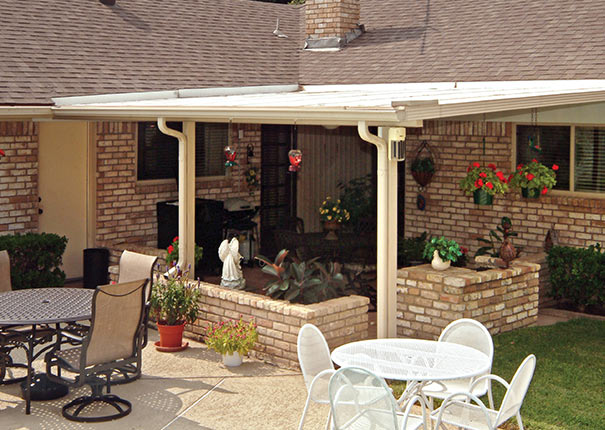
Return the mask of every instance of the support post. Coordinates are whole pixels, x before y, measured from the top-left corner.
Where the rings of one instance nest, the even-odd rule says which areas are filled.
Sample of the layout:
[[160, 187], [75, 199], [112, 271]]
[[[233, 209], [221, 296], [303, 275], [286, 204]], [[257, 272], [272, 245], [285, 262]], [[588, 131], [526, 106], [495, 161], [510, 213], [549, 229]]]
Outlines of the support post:
[[195, 181], [196, 177], [195, 166], [195, 151], [196, 133], [195, 122], [191, 121], [183, 122], [183, 131], [186, 137], [184, 154], [186, 171], [185, 180], [185, 206], [187, 209], [185, 213], [185, 236], [188, 240], [183, 248], [187, 257], [186, 259], [187, 263], [190, 268], [190, 277], [195, 278], [195, 190]]

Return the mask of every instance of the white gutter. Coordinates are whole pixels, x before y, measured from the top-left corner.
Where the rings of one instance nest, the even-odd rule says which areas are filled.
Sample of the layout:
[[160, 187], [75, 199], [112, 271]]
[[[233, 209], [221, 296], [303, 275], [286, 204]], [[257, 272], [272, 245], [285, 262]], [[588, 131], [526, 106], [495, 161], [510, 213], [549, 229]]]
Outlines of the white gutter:
[[27, 119], [38, 118], [45, 119], [52, 118], [53, 114], [52, 107], [50, 106], [39, 107], [35, 106], [0, 106], [0, 119], [5, 120]]
[[158, 127], [162, 133], [177, 138], [179, 147], [178, 166], [178, 172], [179, 176], [178, 181], [179, 186], [178, 207], [178, 223], [179, 227], [178, 231], [179, 237], [179, 256], [177, 264], [180, 268], [184, 269], [187, 262], [186, 253], [188, 239], [186, 232], [186, 211], [187, 207], [186, 200], [186, 161], [184, 156], [186, 148], [186, 136], [181, 132], [167, 127], [165, 118], [159, 117], [157, 119]]

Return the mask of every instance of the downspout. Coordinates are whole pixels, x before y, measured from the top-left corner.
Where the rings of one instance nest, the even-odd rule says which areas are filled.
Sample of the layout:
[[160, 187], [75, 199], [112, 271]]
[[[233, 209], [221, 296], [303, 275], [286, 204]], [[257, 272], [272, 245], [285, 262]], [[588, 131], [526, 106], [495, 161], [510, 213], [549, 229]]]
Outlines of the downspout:
[[387, 196], [388, 192], [388, 167], [387, 142], [381, 138], [370, 133], [366, 121], [358, 121], [358, 134], [363, 140], [376, 146], [377, 150], [377, 266], [377, 338], [385, 338], [389, 336], [388, 329], [389, 322], [388, 303], [388, 204]]
[[185, 201], [186, 195], [186, 165], [184, 156], [186, 145], [186, 138], [185, 134], [177, 130], [171, 129], [167, 127], [165, 118], [159, 117], [157, 120], [158, 127], [162, 133], [174, 137], [178, 139], [178, 176], [179, 191], [178, 202], [178, 219], [179, 251], [178, 266], [184, 268], [187, 261], [185, 257], [188, 239], [186, 233], [186, 205]]

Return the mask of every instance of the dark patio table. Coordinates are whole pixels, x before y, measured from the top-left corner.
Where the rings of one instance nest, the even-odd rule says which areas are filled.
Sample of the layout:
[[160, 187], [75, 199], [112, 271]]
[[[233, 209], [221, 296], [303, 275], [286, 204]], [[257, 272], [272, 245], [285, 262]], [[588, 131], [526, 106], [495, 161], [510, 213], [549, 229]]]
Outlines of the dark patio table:
[[[69, 323], [91, 319], [93, 289], [73, 288], [59, 287], [61, 288], [41, 288], [11, 291], [0, 293], [0, 334], [10, 340], [11, 334], [20, 339], [14, 342], [13, 344], [24, 349], [27, 357], [27, 370], [26, 386], [24, 392], [26, 403], [26, 414], [30, 413], [31, 400], [30, 395], [30, 389], [33, 371], [32, 366], [33, 361], [53, 345], [48, 346], [36, 352], [33, 350], [38, 346], [50, 340], [48, 336], [37, 336], [41, 325], [55, 324], [57, 331], [61, 323]], [[32, 326], [29, 330], [23, 331], [22, 327]], [[26, 342], [22, 341], [25, 336]]]

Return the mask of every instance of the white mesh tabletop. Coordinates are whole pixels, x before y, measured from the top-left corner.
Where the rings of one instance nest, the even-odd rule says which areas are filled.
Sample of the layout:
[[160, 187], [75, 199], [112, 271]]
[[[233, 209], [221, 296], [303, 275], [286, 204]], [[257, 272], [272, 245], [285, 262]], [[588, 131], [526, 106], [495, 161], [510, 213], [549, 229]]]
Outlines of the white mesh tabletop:
[[331, 355], [331, 359], [339, 366], [355, 366], [365, 368], [382, 377], [388, 379], [414, 381], [434, 381], [467, 378], [480, 375], [488, 371], [490, 363], [487, 355], [475, 349], [462, 345], [452, 343], [413, 339], [372, 339], [342, 345], [334, 350]]
[[44, 324], [85, 320], [91, 318], [91, 310], [93, 289], [73, 288], [40, 288], [19, 290], [0, 293], [0, 325], [15, 325]]

